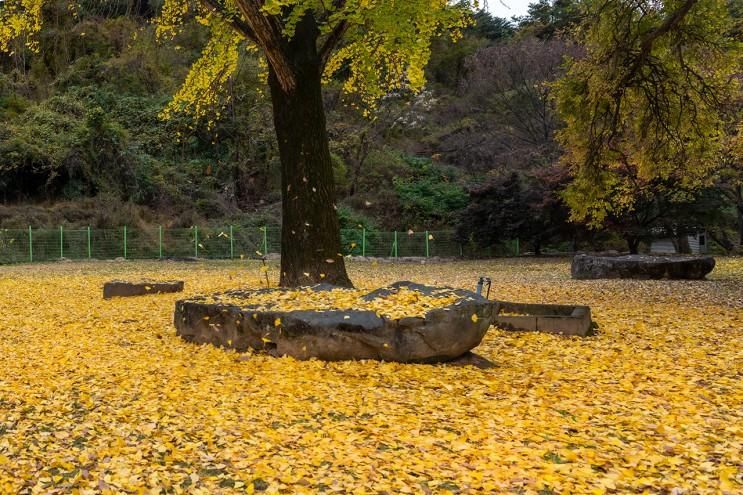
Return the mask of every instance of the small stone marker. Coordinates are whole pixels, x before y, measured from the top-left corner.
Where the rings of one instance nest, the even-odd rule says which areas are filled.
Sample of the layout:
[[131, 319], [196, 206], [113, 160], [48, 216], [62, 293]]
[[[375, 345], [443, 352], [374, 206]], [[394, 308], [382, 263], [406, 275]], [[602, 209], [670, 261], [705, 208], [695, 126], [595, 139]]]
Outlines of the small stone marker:
[[114, 297], [127, 297], [154, 294], [183, 292], [184, 287], [184, 281], [162, 281], [158, 282], [152, 281], [130, 282], [114, 280], [104, 284], [103, 291], [103, 298], [108, 299]]
[[497, 301], [492, 323], [507, 330], [535, 331], [565, 335], [584, 336], [590, 335], [593, 327], [590, 308], [586, 306], [554, 305], [550, 304], [529, 304]]

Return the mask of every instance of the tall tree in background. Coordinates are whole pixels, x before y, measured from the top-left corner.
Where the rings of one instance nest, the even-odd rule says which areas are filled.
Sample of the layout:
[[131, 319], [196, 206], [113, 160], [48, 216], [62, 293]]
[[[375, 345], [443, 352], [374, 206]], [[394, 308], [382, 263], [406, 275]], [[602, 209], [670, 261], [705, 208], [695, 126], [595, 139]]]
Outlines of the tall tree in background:
[[525, 17], [517, 18], [520, 30], [524, 33], [528, 33], [538, 38], [546, 40], [569, 35], [571, 31], [580, 20], [580, 0], [539, 0], [529, 4], [528, 13]]
[[[237, 67], [241, 49], [258, 50], [265, 58], [281, 161], [282, 217], [281, 282], [283, 286], [305, 285], [324, 281], [343, 286], [351, 286], [341, 254], [339, 228], [335, 204], [332, 163], [329, 148], [322, 94], [322, 79], [343, 71], [346, 91], [360, 94], [362, 104], [370, 106], [389, 90], [404, 87], [418, 90], [424, 85], [424, 68], [429, 58], [431, 38], [449, 31], [455, 37], [468, 22], [469, 4], [461, 1], [454, 7], [446, 0], [407, 0], [403, 2], [384, 0], [239, 0], [165, 0], [159, 26], [161, 36], [175, 35], [188, 19], [194, 16], [209, 29], [210, 36], [202, 56], [193, 66], [183, 86], [165, 112], [165, 116], [184, 111], [203, 118], [223, 96], [222, 90]], [[41, 28], [45, 0], [6, 0], [0, 10], [0, 50], [8, 51], [14, 39], [24, 38], [33, 47], [33, 37]]]
[[733, 38], [728, 6], [724, 0], [679, 0], [658, 1], [586, 0], [582, 5], [582, 24], [578, 35], [587, 55], [573, 62], [568, 73], [557, 85], [557, 106], [567, 126], [557, 134], [566, 152], [564, 159], [575, 177], [565, 196], [572, 210], [573, 218], [599, 226], [612, 216], [617, 217], [633, 211], [641, 186], [657, 180], [677, 185], [679, 191], [689, 191], [710, 184], [719, 155], [724, 127], [721, 108], [735, 89], [734, 73], [740, 62], [740, 45]]

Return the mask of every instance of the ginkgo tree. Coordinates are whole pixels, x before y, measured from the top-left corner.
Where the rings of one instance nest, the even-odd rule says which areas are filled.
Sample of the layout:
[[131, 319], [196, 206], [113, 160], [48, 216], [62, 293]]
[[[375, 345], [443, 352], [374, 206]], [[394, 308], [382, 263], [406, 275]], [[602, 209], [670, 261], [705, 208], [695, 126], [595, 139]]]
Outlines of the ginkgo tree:
[[734, 75], [741, 67], [741, 44], [730, 19], [730, 3], [726, 0], [584, 0], [579, 3], [582, 21], [577, 36], [586, 54], [572, 62], [566, 75], [556, 85], [556, 100], [558, 112], [566, 124], [558, 133], [558, 139], [566, 151], [562, 159], [575, 177], [564, 195], [575, 219], [600, 227], [613, 217], [633, 213], [638, 200], [655, 181], [678, 184], [679, 200], [687, 199], [685, 192], [710, 184], [719, 159], [725, 124], [722, 108], [739, 90]]
[[[364, 107], [373, 108], [374, 102], [392, 90], [406, 88], [415, 91], [424, 86], [424, 68], [429, 58], [432, 37], [447, 34], [455, 38], [469, 22], [469, 15], [474, 3], [436, 0], [165, 0], [157, 27], [159, 37], [173, 36], [196, 20], [208, 29], [209, 37], [201, 57], [193, 65], [183, 85], [163, 113], [166, 118], [176, 112], [187, 112], [198, 118], [204, 118], [220, 101], [221, 91], [238, 67], [241, 51], [254, 50], [265, 60], [281, 163], [282, 217], [281, 286], [295, 286], [326, 282], [342, 286], [351, 286], [341, 252], [340, 233], [334, 195], [333, 171], [329, 149], [322, 93], [322, 83], [341, 71], [345, 91], [356, 93]], [[34, 48], [34, 35], [42, 29], [44, 4], [51, 0], [5, 0], [0, 9], [0, 51], [9, 51], [18, 39]]]

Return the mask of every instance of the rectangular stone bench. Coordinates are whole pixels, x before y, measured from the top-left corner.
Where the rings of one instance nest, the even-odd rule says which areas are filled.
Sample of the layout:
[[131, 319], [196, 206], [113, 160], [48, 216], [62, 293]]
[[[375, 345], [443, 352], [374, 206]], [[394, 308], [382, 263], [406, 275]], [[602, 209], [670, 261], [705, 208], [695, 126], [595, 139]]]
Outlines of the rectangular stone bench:
[[508, 330], [535, 331], [565, 335], [587, 336], [591, 334], [593, 326], [591, 318], [591, 309], [587, 306], [516, 303], [497, 300], [492, 323], [501, 328]]

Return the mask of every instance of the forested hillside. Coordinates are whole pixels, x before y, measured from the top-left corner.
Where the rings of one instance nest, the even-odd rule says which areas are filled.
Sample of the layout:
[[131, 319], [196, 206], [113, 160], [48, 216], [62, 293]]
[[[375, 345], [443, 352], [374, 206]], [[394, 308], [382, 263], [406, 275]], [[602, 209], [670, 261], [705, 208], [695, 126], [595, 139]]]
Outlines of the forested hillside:
[[[566, 73], [566, 62], [583, 58], [584, 49], [575, 36], [580, 10], [569, 0], [543, 1], [533, 4], [527, 17], [505, 21], [480, 11], [457, 43], [445, 38], [436, 41], [427, 69], [427, 87], [420, 93], [395, 92], [385, 96], [371, 113], [357, 97], [342, 94], [343, 73], [327, 85], [325, 95], [341, 225], [391, 230], [456, 229], [462, 238], [487, 246], [519, 237], [538, 253], [544, 246], [574, 247], [587, 242], [598, 248], [648, 239], [660, 230], [678, 235], [702, 226], [722, 249], [732, 250], [743, 241], [743, 167], [733, 149], [714, 166], [704, 185], [680, 194], [658, 180], [635, 185], [638, 198], [631, 209], [601, 218], [601, 232], [591, 230], [591, 218], [571, 218], [565, 197], [573, 174], [560, 159], [563, 153], [555, 134], [564, 125], [556, 112], [553, 83]], [[154, 225], [185, 227], [197, 224], [274, 224], [280, 222], [279, 162], [264, 64], [251, 51], [242, 52], [238, 73], [228, 81], [228, 90], [200, 120], [176, 113], [164, 120], [162, 113], [204, 47], [206, 35], [197, 19], [172, 41], [156, 39], [153, 21], [161, 6], [147, 0], [82, 2], [75, 11], [60, 3], [44, 12], [45, 23], [35, 51], [19, 41], [9, 55], [0, 55], [0, 227]], [[740, 112], [740, 98], [726, 102], [730, 144], [734, 142]], [[740, 8], [732, 1], [731, 13], [740, 17]]]

